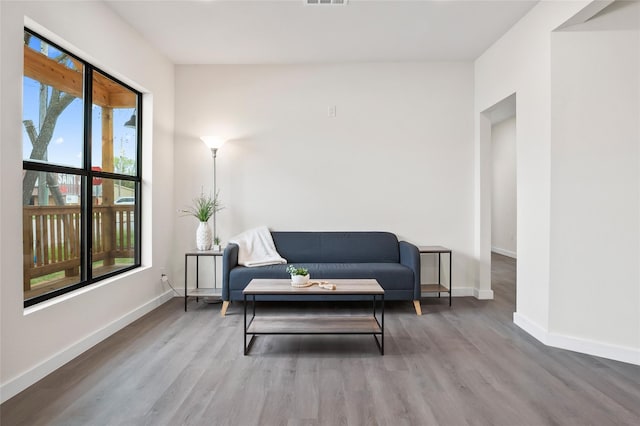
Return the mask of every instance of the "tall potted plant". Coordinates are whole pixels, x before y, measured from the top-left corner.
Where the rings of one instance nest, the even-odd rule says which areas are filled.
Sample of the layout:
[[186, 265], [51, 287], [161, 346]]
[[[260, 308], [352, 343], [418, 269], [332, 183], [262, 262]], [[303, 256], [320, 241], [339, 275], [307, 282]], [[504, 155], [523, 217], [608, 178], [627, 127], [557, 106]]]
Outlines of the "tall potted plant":
[[208, 222], [215, 212], [219, 211], [223, 208], [220, 203], [218, 193], [216, 193], [214, 197], [202, 194], [200, 196], [193, 199], [193, 204], [187, 208], [179, 211], [184, 214], [182, 215], [192, 216], [199, 220], [199, 224], [196, 233], [196, 248], [199, 250], [210, 250], [212, 245], [213, 237]]

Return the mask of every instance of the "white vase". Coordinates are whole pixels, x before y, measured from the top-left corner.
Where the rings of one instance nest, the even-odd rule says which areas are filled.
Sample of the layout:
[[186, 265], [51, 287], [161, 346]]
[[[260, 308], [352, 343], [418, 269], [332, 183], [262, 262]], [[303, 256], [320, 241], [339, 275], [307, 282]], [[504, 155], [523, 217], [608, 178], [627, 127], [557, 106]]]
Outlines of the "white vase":
[[305, 286], [308, 284], [310, 276], [309, 274], [308, 274], [304, 276], [300, 275], [291, 275], [291, 285], [294, 286], [300, 287]]
[[196, 236], [196, 246], [198, 250], [210, 250], [212, 245], [213, 236], [210, 228], [208, 222], [200, 222], [197, 229]]

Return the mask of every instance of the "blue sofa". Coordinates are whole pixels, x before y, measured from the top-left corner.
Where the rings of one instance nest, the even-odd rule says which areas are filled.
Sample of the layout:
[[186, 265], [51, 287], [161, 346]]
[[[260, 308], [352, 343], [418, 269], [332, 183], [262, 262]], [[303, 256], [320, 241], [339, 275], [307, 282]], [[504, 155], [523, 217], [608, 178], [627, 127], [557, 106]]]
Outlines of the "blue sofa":
[[[271, 232], [278, 253], [291, 264], [308, 269], [312, 279], [326, 279], [371, 278], [376, 279], [385, 291], [385, 300], [404, 300], [413, 301], [416, 313], [421, 316], [420, 299], [420, 259], [417, 247], [405, 241], [399, 241], [394, 234], [386, 232]], [[224, 249], [223, 260], [222, 314], [224, 317], [230, 301], [244, 300], [242, 291], [253, 278], [289, 278], [289, 274], [285, 271], [287, 265], [273, 265], [254, 267], [245, 267], [238, 264], [238, 245], [230, 244]]]

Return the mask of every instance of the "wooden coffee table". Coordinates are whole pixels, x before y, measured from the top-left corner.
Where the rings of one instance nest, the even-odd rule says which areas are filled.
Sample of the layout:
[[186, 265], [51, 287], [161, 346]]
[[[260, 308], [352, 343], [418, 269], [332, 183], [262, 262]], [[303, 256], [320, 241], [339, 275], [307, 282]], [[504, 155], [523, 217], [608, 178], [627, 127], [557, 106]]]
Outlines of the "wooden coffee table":
[[[247, 355], [256, 335], [278, 335], [291, 334], [320, 335], [329, 334], [372, 335], [382, 355], [384, 355], [384, 290], [375, 279], [340, 279], [324, 280], [320, 279], [311, 281], [326, 281], [337, 286], [334, 290], [325, 289], [315, 285], [303, 288], [291, 287], [289, 279], [252, 279], [243, 291], [244, 301], [244, 355]], [[315, 296], [320, 295], [329, 297], [334, 296], [370, 296], [372, 303], [372, 313], [368, 315], [332, 315], [326, 314], [308, 315], [256, 316], [256, 297], [261, 295], [278, 296]], [[252, 301], [252, 312], [251, 317], [247, 317], [247, 306]], [[380, 321], [377, 315], [377, 306], [380, 302]], [[247, 344], [247, 338], [249, 334], [251, 338]]]

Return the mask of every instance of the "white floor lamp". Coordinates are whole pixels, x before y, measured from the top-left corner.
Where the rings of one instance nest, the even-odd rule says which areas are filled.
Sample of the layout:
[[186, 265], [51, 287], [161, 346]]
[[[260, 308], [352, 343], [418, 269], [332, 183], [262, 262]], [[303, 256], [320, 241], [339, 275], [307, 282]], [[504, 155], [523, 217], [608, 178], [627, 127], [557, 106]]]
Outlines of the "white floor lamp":
[[[201, 139], [210, 149], [212, 154], [213, 160], [213, 195], [218, 202], [217, 198], [216, 173], [216, 163], [217, 151], [225, 142], [225, 140], [212, 136], [202, 136]], [[216, 225], [216, 212], [214, 209], [213, 218], [213, 232], [214, 240], [218, 237]]]

